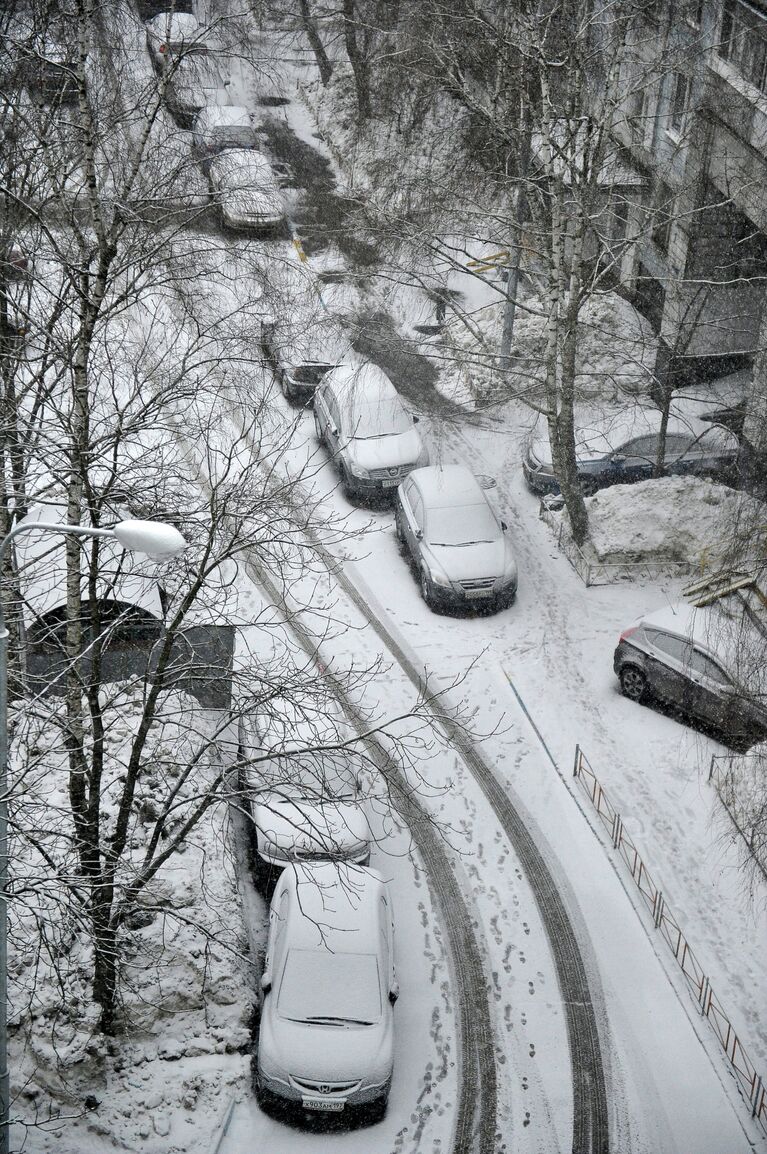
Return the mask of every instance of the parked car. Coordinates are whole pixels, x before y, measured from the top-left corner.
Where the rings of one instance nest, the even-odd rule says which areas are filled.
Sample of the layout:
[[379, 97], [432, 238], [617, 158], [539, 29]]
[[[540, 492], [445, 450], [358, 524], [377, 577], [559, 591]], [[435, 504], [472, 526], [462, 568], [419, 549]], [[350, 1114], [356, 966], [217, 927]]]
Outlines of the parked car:
[[763, 679], [765, 637], [757, 631], [749, 646], [746, 639], [752, 636], [744, 618], [739, 622], [726, 614], [721, 606], [696, 607], [682, 602], [647, 615], [621, 634], [614, 656], [614, 668], [624, 694], [633, 701], [642, 702], [654, 698], [679, 708], [683, 713], [710, 725], [727, 738], [738, 744], [747, 743], [767, 736], [767, 696], [758, 681]]
[[242, 106], [219, 105], [212, 105], [201, 108], [195, 119], [193, 127], [193, 145], [200, 155], [207, 157], [228, 148], [255, 148], [257, 143], [257, 134], [248, 110]]
[[258, 152], [234, 147], [217, 155], [210, 161], [209, 178], [212, 192], [220, 208], [222, 224], [226, 227], [234, 229], [264, 229], [273, 230], [285, 221], [285, 207], [274, 175], [268, 161]]
[[327, 373], [341, 363], [348, 342], [342, 330], [328, 317], [316, 318], [305, 325], [298, 325], [292, 320], [263, 319], [261, 326], [261, 342], [264, 353], [270, 362], [283, 393], [287, 399], [304, 404], [312, 400], [316, 389]]
[[154, 64], [159, 70], [171, 62], [176, 63], [180, 57], [206, 53], [208, 49], [207, 38], [208, 30], [191, 13], [178, 11], [163, 11], [145, 23], [147, 45]]
[[498, 519], [478, 481], [467, 467], [457, 465], [431, 466], [414, 470], [398, 487], [395, 502], [395, 524], [398, 538], [409, 552], [419, 577], [422, 596], [427, 605], [492, 605], [495, 609], [510, 605], [516, 597], [518, 575], [505, 523]]
[[224, 104], [228, 100], [227, 87], [228, 81], [223, 76], [217, 58], [211, 55], [185, 55], [177, 64], [168, 76], [165, 87], [165, 100], [167, 107], [180, 127], [191, 128], [202, 110], [207, 106], [219, 103]]
[[370, 856], [370, 828], [367, 815], [362, 758], [354, 749], [322, 748], [339, 744], [351, 737], [343, 723], [330, 717], [319, 718], [287, 704], [278, 716], [258, 712], [243, 720], [239, 729], [243, 771], [241, 785], [253, 819], [257, 872], [268, 885], [290, 861], [334, 859], [367, 864]]
[[[658, 452], [661, 416], [660, 410], [635, 405], [617, 412], [594, 416], [577, 425], [576, 432], [576, 453], [579, 477], [585, 495], [589, 496], [604, 487], [646, 480], [652, 476]], [[670, 417], [666, 437], [664, 462], [666, 474], [704, 476], [727, 481], [733, 477], [738, 455], [738, 441], [734, 434], [721, 426], [708, 424], [699, 418], [678, 412]], [[540, 418], [528, 439], [523, 464], [524, 475], [531, 490], [540, 495], [559, 493], [559, 486], [552, 463], [552, 456], [545, 419]]]
[[281, 1102], [319, 1113], [339, 1113], [362, 1107], [371, 1120], [380, 1118], [385, 1110], [393, 1073], [394, 1005], [399, 993], [395, 970], [392, 907], [388, 887], [378, 871], [346, 864], [314, 863], [289, 866], [281, 876], [271, 900], [267, 954], [261, 983], [262, 1006], [255, 1067], [255, 1091], [263, 1106]]
[[390, 380], [377, 365], [366, 363], [362, 365], [339, 365], [327, 374], [315, 391], [314, 416], [318, 439], [325, 444], [337, 463], [343, 488], [347, 495], [377, 496], [394, 489], [411, 470], [429, 463], [428, 453], [415, 426], [416, 420], [408, 411]]

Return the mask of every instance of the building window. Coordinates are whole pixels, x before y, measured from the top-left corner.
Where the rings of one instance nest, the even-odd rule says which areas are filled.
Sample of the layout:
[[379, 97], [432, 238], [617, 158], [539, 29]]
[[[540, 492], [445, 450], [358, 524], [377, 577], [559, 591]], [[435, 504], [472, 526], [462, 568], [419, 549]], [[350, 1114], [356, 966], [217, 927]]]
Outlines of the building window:
[[670, 105], [669, 126], [670, 130], [677, 135], [681, 135], [684, 127], [685, 116], [688, 108], [691, 84], [690, 78], [681, 73], [675, 73], [673, 80], [673, 85]]
[[762, 91], [767, 91], [767, 15], [761, 15], [752, 7], [738, 0], [725, 0], [719, 47], [719, 55], [737, 68], [744, 78]]

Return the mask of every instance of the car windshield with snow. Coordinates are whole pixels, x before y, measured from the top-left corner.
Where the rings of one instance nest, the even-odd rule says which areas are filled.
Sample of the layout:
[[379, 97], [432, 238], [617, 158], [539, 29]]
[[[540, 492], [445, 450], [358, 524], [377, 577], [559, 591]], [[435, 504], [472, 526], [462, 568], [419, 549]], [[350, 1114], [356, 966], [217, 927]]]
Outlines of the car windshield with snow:
[[[612, 413], [600, 413], [580, 420], [575, 431], [577, 469], [584, 495], [589, 496], [602, 487], [646, 480], [654, 476], [661, 443], [661, 413], [657, 409], [634, 405]], [[670, 416], [663, 446], [662, 472], [667, 475], [688, 475], [703, 476], [725, 481], [732, 479], [740, 448], [736, 436], [724, 427], [709, 424], [700, 418], [677, 410]], [[559, 493], [545, 418], [540, 418], [528, 438], [523, 463], [523, 470], [529, 488], [538, 495]]]
[[368, 363], [361, 365], [339, 365], [327, 374], [315, 393], [314, 414], [317, 437], [326, 446], [336, 460], [344, 489], [348, 495], [375, 496], [394, 489], [412, 469], [428, 464], [428, 453], [415, 426], [416, 419], [409, 413], [388, 377], [377, 365]]
[[412, 559], [425, 603], [433, 608], [450, 605], [482, 605], [499, 608], [510, 605], [515, 599], [518, 579], [517, 568], [504, 524], [497, 518], [482, 488], [470, 470], [462, 466], [452, 465], [440, 467], [431, 466], [413, 471], [398, 488], [395, 504], [395, 522], [397, 537]]
[[255, 148], [257, 143], [257, 135], [248, 110], [245, 107], [216, 104], [202, 107], [197, 114], [193, 127], [193, 143], [198, 153], [205, 157], [230, 148]]
[[317, 1112], [364, 1111], [370, 1121], [380, 1119], [386, 1107], [394, 1064], [394, 1007], [399, 991], [395, 973], [392, 909], [388, 887], [377, 871], [347, 864], [315, 863], [289, 866], [281, 875], [271, 901], [267, 953], [261, 982], [262, 1006], [255, 1070], [255, 1088], [261, 1104], [268, 1108], [278, 1102]]

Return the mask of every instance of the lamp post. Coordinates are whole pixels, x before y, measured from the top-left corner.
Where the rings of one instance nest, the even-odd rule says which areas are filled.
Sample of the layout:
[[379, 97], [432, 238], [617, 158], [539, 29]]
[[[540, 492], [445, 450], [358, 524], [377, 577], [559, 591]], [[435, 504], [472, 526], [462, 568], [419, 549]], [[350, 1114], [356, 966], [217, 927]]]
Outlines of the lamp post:
[[[0, 1154], [8, 1154], [10, 1145], [9, 1114], [10, 1105], [7, 1024], [7, 918], [8, 854], [8, 793], [7, 671], [8, 630], [6, 624], [3, 600], [0, 594]], [[39, 521], [18, 523], [0, 542], [0, 576], [8, 548], [15, 539], [23, 533], [40, 531], [89, 538], [103, 538], [115, 540], [126, 549], [162, 559], [175, 555], [185, 548], [186, 543], [181, 533], [172, 526], [153, 521], [125, 520], [109, 528], [97, 528]]]

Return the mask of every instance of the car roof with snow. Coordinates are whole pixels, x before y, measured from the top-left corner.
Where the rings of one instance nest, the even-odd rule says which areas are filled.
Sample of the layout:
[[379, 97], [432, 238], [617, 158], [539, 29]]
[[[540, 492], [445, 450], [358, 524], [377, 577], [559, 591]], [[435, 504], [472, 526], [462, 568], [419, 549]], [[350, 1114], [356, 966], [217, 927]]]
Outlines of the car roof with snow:
[[222, 152], [210, 161], [210, 172], [224, 178], [242, 177], [243, 181], [249, 181], [255, 179], [262, 181], [267, 180], [273, 184], [275, 180], [273, 171], [267, 159], [261, 154], [253, 149], [241, 148], [231, 148]]
[[745, 667], [749, 666], [747, 679], [752, 682], [754, 670], [749, 667], [754, 664], [751, 655], [760, 654], [757, 664], [763, 665], [761, 658], [765, 645], [763, 630], [754, 626], [742, 600], [736, 597], [722, 597], [710, 605], [698, 606], [686, 601], [670, 604], [641, 618], [642, 625], [676, 634], [711, 652], [732, 675], [744, 673]]
[[[612, 410], [578, 409], [575, 416], [576, 454], [580, 457], [604, 457], [617, 450], [633, 438], [658, 435], [661, 427], [661, 411], [652, 405], [636, 403]], [[688, 411], [682, 406], [672, 406], [667, 427], [667, 436], [678, 435], [693, 439], [700, 439], [709, 447], [737, 449], [737, 438], [728, 430], [704, 421], [697, 411]], [[541, 416], [536, 422], [531, 434], [533, 441], [548, 444], [547, 420]]]
[[386, 894], [386, 884], [379, 871], [342, 862], [307, 862], [288, 866], [281, 879], [299, 898], [289, 925], [288, 945], [314, 949], [323, 946], [334, 953], [378, 953], [381, 926], [379, 898]]
[[447, 465], [443, 466], [428, 466], [414, 470], [410, 475], [417, 483], [427, 507], [434, 508], [487, 504], [487, 500], [481, 487], [472, 472], [463, 465]]
[[251, 122], [249, 110], [243, 106], [223, 105], [208, 105], [201, 109], [197, 116], [197, 121], [195, 127], [202, 128], [229, 127], [251, 127]]
[[380, 367], [370, 362], [366, 362], [360, 365], [339, 365], [326, 376], [326, 388], [331, 387], [334, 393], [341, 399], [353, 402], [363, 402], [393, 401], [401, 398], [390, 379]]

